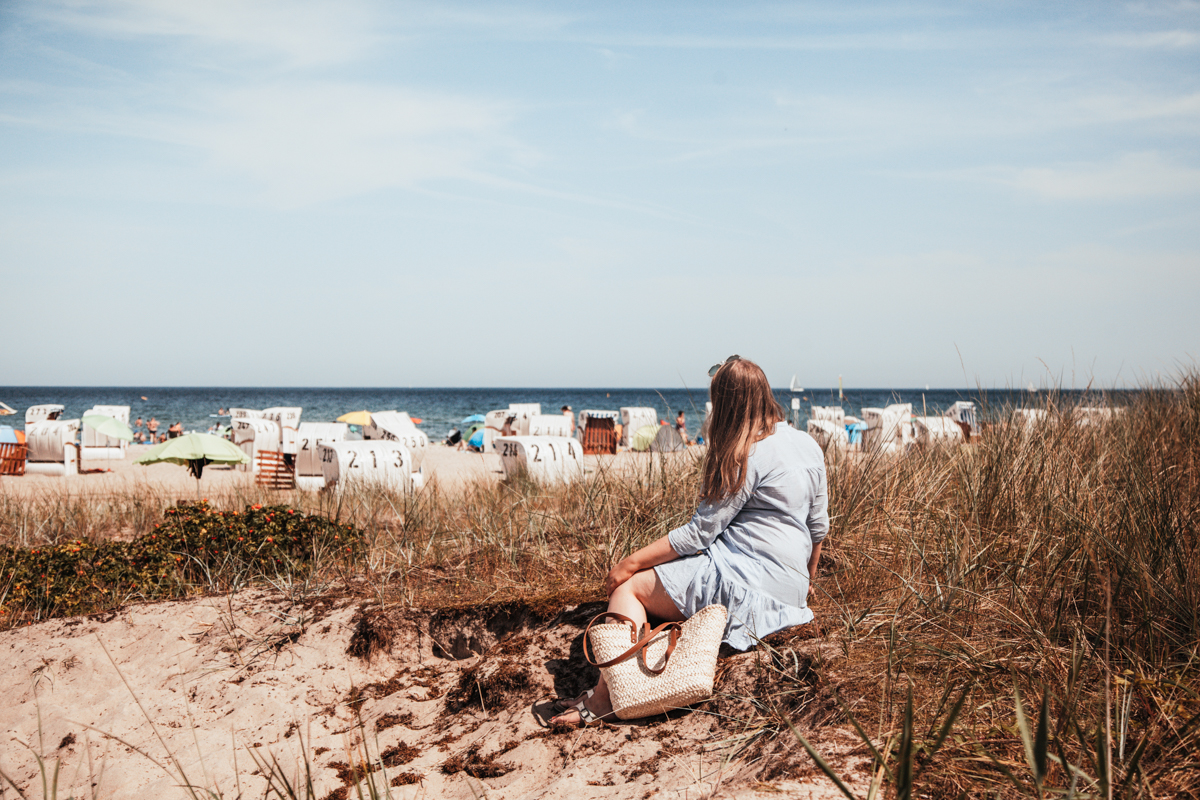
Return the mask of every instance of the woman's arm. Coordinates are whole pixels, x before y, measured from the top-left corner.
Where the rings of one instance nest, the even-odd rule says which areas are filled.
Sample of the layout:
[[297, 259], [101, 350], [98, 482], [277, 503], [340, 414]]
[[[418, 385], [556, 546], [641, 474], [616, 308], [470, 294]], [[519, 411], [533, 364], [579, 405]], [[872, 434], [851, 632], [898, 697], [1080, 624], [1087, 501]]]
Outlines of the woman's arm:
[[611, 596], [615, 589], [630, 578], [636, 573], [673, 560], [679, 557], [671, 545], [667, 536], [663, 536], [654, 542], [644, 547], [622, 560], [610, 570], [605, 582], [606, 595]]
[[817, 570], [822, 549], [822, 542], [818, 541], [813, 546], [811, 555], [808, 563], [809, 583], [808, 595], [810, 599], [815, 597], [815, 583], [817, 576]]

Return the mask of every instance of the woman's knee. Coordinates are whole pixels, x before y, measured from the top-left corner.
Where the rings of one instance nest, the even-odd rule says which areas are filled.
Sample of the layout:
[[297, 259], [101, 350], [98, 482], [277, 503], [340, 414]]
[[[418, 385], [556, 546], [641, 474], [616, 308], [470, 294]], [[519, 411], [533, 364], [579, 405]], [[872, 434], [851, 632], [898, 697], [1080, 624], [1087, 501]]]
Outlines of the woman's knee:
[[666, 590], [654, 569], [639, 572], [635, 577], [641, 579], [635, 588], [637, 601], [652, 615], [662, 619], [673, 620], [683, 620], [684, 616]]
[[657, 577], [654, 569], [648, 569], [634, 574], [622, 587], [635, 599], [644, 605], [653, 595], [657, 582]]

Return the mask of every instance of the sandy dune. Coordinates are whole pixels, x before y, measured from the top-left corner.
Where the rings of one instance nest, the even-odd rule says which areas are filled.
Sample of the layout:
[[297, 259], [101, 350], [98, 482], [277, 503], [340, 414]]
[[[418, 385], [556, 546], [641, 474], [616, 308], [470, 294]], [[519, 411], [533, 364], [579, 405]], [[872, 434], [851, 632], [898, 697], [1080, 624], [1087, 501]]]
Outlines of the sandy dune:
[[[544, 698], [577, 692], [595, 679], [578, 657], [583, 623], [597, 608], [572, 609], [545, 623], [520, 610], [426, 614], [362, 608], [364, 601], [342, 597], [293, 602], [279, 594], [248, 590], [234, 596], [132, 606], [112, 614], [56, 620], [0, 634], [0, 768], [23, 788], [39, 785], [33, 750], [62, 765], [62, 782], [85, 795], [90, 784], [100, 798], [184, 797], [181, 778], [231, 797], [262, 797], [265, 784], [262, 765], [274, 758], [293, 779], [307, 754], [319, 799], [353, 797], [346, 765], [361, 758], [364, 731], [371, 757], [382, 754], [394, 798], [534, 798], [751, 797], [840, 797], [792, 742], [773, 753], [745, 752], [729, 761], [729, 739], [740, 731], [715, 712], [736, 716], [739, 694], [752, 690], [755, 653], [736, 655], [721, 661], [718, 691], [726, 696], [679, 717], [555, 733], [539, 727], [530, 706]], [[866, 761], [844, 730], [812, 731], [840, 770], [858, 771]], [[795, 643], [798, 654], [836, 658], [837, 648], [821, 639]], [[784, 776], [758, 783], [773, 763]], [[379, 646], [369, 662], [363, 656], [371, 644]]]

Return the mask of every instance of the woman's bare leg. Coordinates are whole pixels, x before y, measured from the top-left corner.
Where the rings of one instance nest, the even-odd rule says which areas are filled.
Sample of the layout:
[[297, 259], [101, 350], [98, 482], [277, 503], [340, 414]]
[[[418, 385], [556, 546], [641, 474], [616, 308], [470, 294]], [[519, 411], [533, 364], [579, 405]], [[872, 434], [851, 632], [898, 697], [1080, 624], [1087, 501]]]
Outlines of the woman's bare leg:
[[[680, 622], [685, 618], [669, 596], [654, 570], [650, 569], [639, 572], [617, 588], [610, 597], [608, 610], [633, 619], [639, 627], [647, 621], [647, 613], [661, 619]], [[602, 674], [592, 697], [585, 700], [585, 707], [599, 718], [612, 713], [612, 705], [608, 687]], [[573, 724], [579, 724], [580, 716], [577, 711], [571, 710], [553, 718]]]

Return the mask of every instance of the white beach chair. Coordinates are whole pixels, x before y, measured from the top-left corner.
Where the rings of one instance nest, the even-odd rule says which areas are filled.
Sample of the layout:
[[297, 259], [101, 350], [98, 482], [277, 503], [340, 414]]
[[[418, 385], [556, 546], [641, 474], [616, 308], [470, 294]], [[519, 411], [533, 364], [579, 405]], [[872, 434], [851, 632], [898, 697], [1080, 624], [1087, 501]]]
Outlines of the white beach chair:
[[51, 414], [62, 414], [65, 409], [64, 405], [56, 404], [43, 404], [29, 407], [25, 414], [25, 422], [26, 426], [36, 422], [48, 420]]
[[629, 447], [631, 437], [639, 430], [648, 425], [657, 426], [659, 422], [657, 410], [651, 407], [620, 407], [622, 432], [620, 444], [625, 447]]
[[280, 451], [284, 453], [294, 455], [298, 454], [298, 446], [297, 437], [302, 411], [302, 407], [273, 407], [262, 410], [262, 417], [276, 422], [280, 428]]
[[255, 453], [262, 452], [280, 452], [281, 445], [280, 426], [275, 420], [263, 418], [243, 417], [231, 420], [233, 440], [249, 457], [250, 462], [237, 466], [237, 470], [251, 472], [256, 475], [260, 472], [260, 462]]
[[263, 410], [243, 408], [230, 408], [229, 412], [231, 420], [246, 418], [263, 418]]
[[483, 443], [483, 449], [485, 453], [495, 452], [494, 441], [502, 435], [501, 431], [506, 420], [510, 417], [518, 416], [517, 412], [507, 409], [488, 411], [485, 415]]
[[571, 419], [563, 414], [539, 415], [530, 418], [528, 428], [528, 435], [533, 436], [566, 437], [572, 437]]
[[348, 435], [349, 426], [344, 423], [318, 423], [304, 422], [299, 425], [297, 433], [297, 449], [295, 477], [296, 488], [307, 491], [316, 491], [325, 487], [325, 479], [317, 445], [345, 441]]
[[383, 440], [400, 442], [409, 448], [414, 472], [423, 473], [423, 465], [429, 446], [429, 439], [426, 433], [418, 429], [407, 412], [392, 411], [372, 412], [372, 424], [363, 429], [364, 440]]
[[922, 446], [930, 446], [938, 444], [957, 444], [965, 441], [965, 435], [960, 423], [956, 420], [947, 416], [925, 416], [913, 418], [913, 423], [915, 434], [915, 441]]
[[868, 427], [862, 433], [862, 442], [861, 446], [864, 451], [877, 450], [883, 441], [884, 417], [884, 409], [875, 407], [865, 407], [860, 410], [863, 423]]
[[496, 440], [496, 445], [507, 480], [523, 473], [539, 483], [568, 483], [581, 479], [583, 475], [582, 448], [579, 442], [569, 437], [527, 436], [501, 437]]
[[541, 407], [540, 403], [510, 403], [508, 411], [516, 413], [517, 419], [514, 423], [514, 428], [518, 431], [520, 435], [529, 435], [529, 427], [530, 421], [534, 416], [541, 415]]
[[845, 422], [845, 412], [843, 408], [839, 406], [831, 406], [827, 407], [812, 405], [810, 411], [809, 420], [816, 420], [829, 421], [839, 426], [844, 426]]
[[905, 447], [914, 441], [912, 421], [913, 416], [911, 403], [889, 405], [884, 409], [888, 424], [893, 432], [892, 441], [897, 447]]
[[1076, 425], [1083, 427], [1096, 427], [1104, 425], [1114, 419], [1124, 409], [1108, 407], [1090, 407], [1080, 406], [1074, 410], [1073, 415]]
[[956, 401], [952, 406], [945, 411], [944, 416], [948, 417], [956, 422], [968, 425], [971, 432], [975, 432], [979, 429], [976, 412], [976, 407], [974, 403], [970, 401]]
[[862, 408], [863, 421], [868, 425], [867, 430], [863, 432], [863, 450], [888, 451], [902, 448], [913, 441], [911, 417], [911, 404], [892, 404], [885, 408]]
[[[82, 438], [80, 452], [80, 461], [99, 460], [124, 460], [129, 443], [124, 440], [103, 435], [85, 423], [82, 428]], [[97, 405], [85, 412], [84, 416], [95, 414], [114, 418], [128, 426], [131, 408], [126, 406]]]
[[43, 420], [25, 425], [25, 431], [27, 451], [25, 468], [26, 474], [35, 474], [57, 476], [78, 475], [79, 452], [76, 441], [81, 425], [81, 420]]
[[395, 410], [371, 412], [372, 423], [363, 428], [363, 440], [382, 439], [388, 439], [387, 433], [396, 434], [418, 429], [408, 413]]
[[1012, 414], [1012, 423], [1023, 431], [1027, 432], [1046, 424], [1049, 420], [1049, 416], [1046, 409], [1015, 409]]
[[367, 441], [349, 441], [322, 443], [317, 446], [323, 470], [325, 487], [339, 495], [350, 489], [382, 490], [406, 492], [414, 488], [414, 472], [410, 453], [407, 447], [399, 442], [382, 439]]
[[810, 418], [807, 423], [806, 428], [807, 433], [814, 438], [823, 449], [835, 448], [844, 449], [849, 446], [849, 435], [844, 425], [829, 419], [814, 419]]

